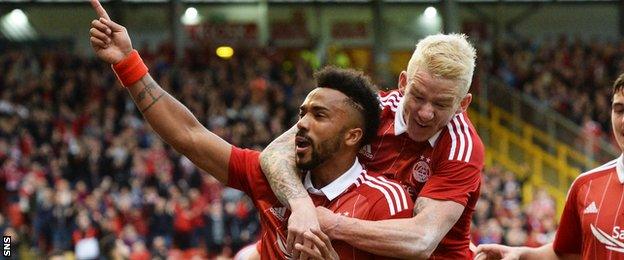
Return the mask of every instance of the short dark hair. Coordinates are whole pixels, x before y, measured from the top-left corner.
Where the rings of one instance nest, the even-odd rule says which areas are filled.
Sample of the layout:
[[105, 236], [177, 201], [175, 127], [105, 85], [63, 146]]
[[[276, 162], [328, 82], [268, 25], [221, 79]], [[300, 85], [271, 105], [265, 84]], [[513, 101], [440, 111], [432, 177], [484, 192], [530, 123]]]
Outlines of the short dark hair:
[[343, 69], [331, 66], [327, 66], [315, 73], [314, 76], [317, 82], [317, 87], [328, 88], [339, 91], [348, 97], [353, 104], [354, 108], [361, 113], [364, 126], [364, 132], [359, 146], [367, 145], [376, 135], [380, 122], [380, 108], [377, 96], [377, 89], [371, 81], [369, 77], [365, 76], [362, 72], [351, 69]]
[[624, 90], [624, 73], [622, 74], [620, 74], [613, 84], [613, 88], [612, 97], [616, 94]]

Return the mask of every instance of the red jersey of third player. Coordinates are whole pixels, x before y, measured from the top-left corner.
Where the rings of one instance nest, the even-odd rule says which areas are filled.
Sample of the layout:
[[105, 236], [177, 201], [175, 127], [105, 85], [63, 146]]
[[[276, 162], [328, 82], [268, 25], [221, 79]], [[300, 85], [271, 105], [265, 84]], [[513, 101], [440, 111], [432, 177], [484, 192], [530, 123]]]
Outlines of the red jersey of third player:
[[383, 92], [379, 94], [380, 105], [382, 109], [381, 122], [376, 138], [370, 145], [364, 146], [360, 152], [359, 157], [368, 170], [376, 172], [398, 181], [407, 187], [413, 199], [424, 197], [440, 200], [452, 200], [466, 207], [460, 218], [441, 242], [432, 255], [433, 259], [472, 259], [472, 254], [469, 249], [469, 240], [471, 219], [479, 194], [481, 179], [481, 173], [484, 162], [484, 147], [472, 124], [465, 113], [455, 115], [449, 123], [426, 142], [416, 142], [409, 138], [403, 114], [403, 95], [397, 90], [389, 92]]
[[624, 166], [623, 157], [621, 157], [595, 169], [582, 174], [575, 180], [570, 189], [553, 246], [556, 254], [581, 254], [583, 259], [624, 259]]
[[[304, 185], [310, 194], [316, 206], [323, 206], [335, 212], [345, 216], [368, 220], [377, 220], [412, 217], [413, 203], [406, 191], [399, 184], [365, 171], [356, 159], [353, 166], [341, 176], [321, 189], [317, 189], [312, 186], [310, 172], [304, 177]], [[228, 186], [241, 190], [251, 197], [261, 217], [262, 232], [260, 253], [262, 259], [285, 259], [289, 257], [286, 252], [286, 235], [287, 221], [291, 212], [278, 201], [260, 167], [259, 160], [259, 152], [232, 147], [229, 166], [229, 175]], [[334, 248], [339, 255], [341, 259], [389, 259], [384, 257], [380, 257], [355, 248], [348, 244], [341, 241], [332, 241]]]

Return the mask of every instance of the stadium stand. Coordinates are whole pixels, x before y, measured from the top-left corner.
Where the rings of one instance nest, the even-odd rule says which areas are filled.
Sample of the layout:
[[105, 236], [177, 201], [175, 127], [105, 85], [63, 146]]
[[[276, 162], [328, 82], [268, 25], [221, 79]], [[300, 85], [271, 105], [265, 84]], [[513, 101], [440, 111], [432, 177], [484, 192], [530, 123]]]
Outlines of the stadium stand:
[[534, 97], [544, 105], [551, 107], [577, 124], [582, 126], [584, 132], [588, 135], [611, 138], [610, 119], [610, 83], [624, 68], [622, 60], [624, 52], [623, 42], [619, 41], [610, 42], [606, 41], [571, 39], [572, 37], [562, 35], [556, 38], [550, 38], [539, 41], [527, 40], [502, 41], [494, 50], [492, 54], [494, 60], [490, 69], [491, 75], [500, 78], [506, 85], [521, 91]]
[[[253, 205], [237, 191], [225, 189], [209, 176], [200, 172], [186, 159], [161, 142], [147, 127], [122, 88], [117, 85], [110, 69], [96, 62], [58, 50], [31, 51], [20, 49], [0, 54], [3, 87], [0, 104], [0, 160], [1, 208], [0, 233], [14, 233], [23, 246], [44, 256], [55, 251], [92, 251], [94, 247], [104, 254], [121, 247], [134, 259], [144, 259], [163, 254], [163, 247], [176, 249], [172, 253], [198, 254], [203, 256], [228, 255], [255, 239], [259, 228]], [[177, 73], [173, 73], [165, 50], [159, 50], [160, 55], [144, 54], [160, 83], [175, 94], [207, 127], [234, 144], [258, 149], [264, 146], [291, 123], [293, 108], [287, 101], [298, 102], [295, 97], [309, 89], [311, 70], [298, 62], [291, 74], [279, 68], [283, 62], [260, 52], [251, 52], [241, 56], [245, 61], [236, 59], [223, 61], [211, 58], [201, 62], [189, 58]], [[101, 244], [89, 242], [95, 236]]]

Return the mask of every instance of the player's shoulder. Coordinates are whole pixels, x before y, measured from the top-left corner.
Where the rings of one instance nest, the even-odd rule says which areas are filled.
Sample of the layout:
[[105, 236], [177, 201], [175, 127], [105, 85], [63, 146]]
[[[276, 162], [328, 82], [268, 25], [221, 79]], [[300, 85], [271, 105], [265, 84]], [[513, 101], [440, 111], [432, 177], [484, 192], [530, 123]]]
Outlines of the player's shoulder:
[[253, 149], [238, 147], [233, 145], [231, 146], [232, 148], [231, 155], [236, 156], [242, 156], [255, 157], [259, 157], [261, 152]]
[[470, 163], [483, 164], [485, 150], [481, 139], [475, 129], [466, 112], [455, 115], [445, 127], [441, 131], [441, 135], [437, 141], [436, 145], [439, 152], [442, 153], [441, 157], [446, 160], [453, 161], [460, 161]]
[[260, 168], [260, 156], [261, 152], [259, 151], [246, 148], [242, 148], [233, 146], [230, 155], [230, 164], [234, 164], [238, 165], [240, 164], [244, 164], [248, 167], [258, 166], [258, 171]]
[[581, 173], [575, 180], [572, 185], [572, 188], [579, 187], [592, 180], [607, 176], [617, 170], [617, 165], [620, 158], [617, 158], [602, 165], [588, 171]]
[[380, 174], [364, 171], [359, 177], [356, 185], [358, 186], [359, 194], [363, 196], [372, 204], [380, 205], [378, 204], [387, 205], [390, 215], [393, 215], [397, 213], [410, 208], [413, 204], [409, 195], [409, 194], [405, 188], [397, 182], [389, 179]]
[[401, 92], [397, 90], [392, 90], [388, 91], [378, 91], [378, 99], [380, 107], [382, 111], [382, 117], [387, 116], [385, 115], [390, 115], [394, 116], [394, 114], [397, 110], [399, 106], [400, 101], [402, 100], [403, 96]]

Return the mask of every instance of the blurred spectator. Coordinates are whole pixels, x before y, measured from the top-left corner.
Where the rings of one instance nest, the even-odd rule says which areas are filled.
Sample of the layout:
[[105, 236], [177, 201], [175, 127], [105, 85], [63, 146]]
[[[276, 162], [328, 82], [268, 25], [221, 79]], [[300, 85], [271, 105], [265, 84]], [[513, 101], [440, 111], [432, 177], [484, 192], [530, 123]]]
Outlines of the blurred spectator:
[[77, 226], [72, 235], [72, 239], [75, 249], [75, 254], [77, 259], [93, 259], [99, 257], [100, 251], [99, 246], [97, 240], [98, 233], [97, 229], [93, 226], [87, 212], [81, 211], [76, 218]]
[[520, 246], [540, 246], [553, 240], [556, 228], [555, 215], [555, 201], [543, 190], [538, 190], [529, 204], [522, 206], [521, 184], [512, 173], [503, 170], [497, 167], [489, 167], [484, 170], [484, 176], [481, 189], [481, 195], [473, 218], [472, 239], [475, 244], [493, 243]]
[[157, 260], [163, 260], [167, 259], [167, 255], [168, 251], [167, 247], [165, 243], [165, 239], [162, 237], [157, 237], [153, 239], [151, 254], [152, 259]]
[[142, 241], [138, 241], [132, 245], [132, 251], [130, 254], [129, 259], [132, 260], [149, 260], [151, 259], [151, 255], [149, 251], [148, 251], [144, 242]]

